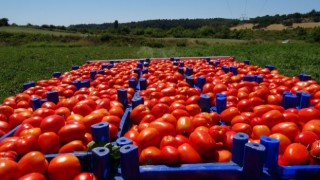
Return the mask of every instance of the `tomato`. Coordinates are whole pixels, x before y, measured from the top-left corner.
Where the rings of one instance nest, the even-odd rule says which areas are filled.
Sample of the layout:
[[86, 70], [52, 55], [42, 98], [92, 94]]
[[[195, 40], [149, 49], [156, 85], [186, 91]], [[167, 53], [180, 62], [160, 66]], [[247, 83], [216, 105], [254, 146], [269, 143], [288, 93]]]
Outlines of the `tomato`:
[[253, 125], [251, 137], [255, 139], [260, 139], [261, 136], [269, 136], [270, 134], [270, 128], [268, 126], [264, 125], [255, 125], [254, 127]]
[[157, 118], [159, 118], [163, 116], [164, 114], [169, 113], [170, 113], [170, 109], [168, 105], [161, 103], [160, 103], [156, 104], [156, 105], [152, 107], [151, 111], [151, 115], [152, 114]]
[[177, 122], [176, 127], [176, 132], [177, 134], [181, 134], [185, 135], [186, 134], [190, 134], [194, 129], [192, 122], [192, 119], [190, 117], [182, 116], [184, 117], [180, 117]]
[[111, 124], [110, 122], [109, 127], [110, 140], [113, 141], [117, 138], [118, 131], [118, 127], [113, 124]]
[[307, 147], [309, 146], [315, 141], [319, 139], [319, 136], [313, 132], [311, 131], [303, 131], [299, 133], [295, 136], [294, 142], [303, 144], [304, 145]]
[[23, 175], [34, 172], [37, 172], [43, 174], [47, 171], [48, 165], [48, 163], [43, 153], [42, 153], [38, 151], [31, 151], [23, 156], [18, 162], [18, 166], [20, 170]]
[[249, 124], [250, 122], [250, 120], [248, 116], [241, 114], [236, 116], [231, 120], [231, 126], [237, 123], [245, 123]]
[[233, 137], [236, 133], [235, 131], [230, 130], [226, 132], [226, 138], [224, 143], [225, 147], [229, 150], [231, 150], [232, 147]]
[[74, 106], [72, 110], [75, 114], [79, 114], [83, 116], [85, 116], [91, 113], [94, 109], [92, 109], [88, 104], [82, 103], [81, 101], [79, 102]]
[[289, 112], [285, 112], [283, 113], [284, 119], [283, 121], [286, 122], [292, 122], [298, 124], [299, 122], [299, 115], [297, 113]]
[[139, 147], [143, 149], [149, 146], [156, 146], [158, 147], [161, 140], [160, 138], [160, 134], [158, 130], [154, 128], [148, 127], [144, 129], [143, 129], [139, 134], [137, 138], [139, 146]]
[[20, 113], [13, 113], [9, 118], [9, 123], [11, 128], [13, 128], [19, 125], [26, 119], [28, 118], [24, 116]]
[[222, 163], [226, 163], [231, 161], [232, 155], [230, 151], [229, 150], [221, 149], [223, 150], [219, 150], [217, 151], [219, 155], [218, 162]]
[[188, 143], [189, 145], [189, 139], [185, 136], [179, 134], [175, 136], [175, 138], [177, 142], [177, 147], [184, 143]]
[[291, 140], [286, 136], [280, 133], [275, 133], [268, 136], [275, 139], [276, 139], [280, 141], [279, 148], [279, 154], [283, 154], [287, 147], [291, 144]]
[[15, 150], [19, 155], [23, 155], [31, 151], [33, 151], [37, 149], [37, 144], [38, 144], [37, 140], [38, 140], [36, 136], [32, 135], [27, 135], [19, 138], [15, 144]]
[[104, 116], [102, 113], [91, 113], [87, 115], [83, 118], [81, 120], [84, 124], [85, 125], [85, 129], [87, 132], [91, 132], [91, 126], [97, 123], [101, 122]]
[[59, 148], [59, 137], [56, 133], [52, 132], [45, 132], [40, 135], [38, 139], [38, 147], [41, 152], [45, 154], [56, 153], [58, 152]]
[[53, 132], [58, 133], [61, 128], [65, 125], [65, 120], [62, 116], [56, 115], [52, 115], [45, 117], [41, 122], [40, 127], [42, 132]]
[[282, 113], [278, 110], [272, 110], [267, 112], [262, 115], [261, 120], [266, 123], [266, 125], [270, 128], [276, 124], [282, 122], [284, 119], [284, 117]]
[[273, 108], [269, 105], [258, 105], [260, 106], [256, 106], [253, 108], [253, 112], [257, 115], [256, 116], [260, 117], [261, 116], [269, 111], [273, 110]]
[[19, 135], [22, 136], [31, 135], [35, 135], [37, 138], [41, 133], [41, 129], [37, 127], [38, 128], [33, 128], [22, 130]]
[[179, 163], [179, 153], [176, 147], [170, 146], [165, 146], [161, 148], [161, 155], [163, 163], [167, 165], [174, 165]]
[[40, 127], [41, 122], [43, 119], [42, 117], [38, 116], [33, 116], [29, 118], [25, 120], [24, 120], [22, 124], [29, 124], [33, 127]]
[[271, 133], [280, 133], [286, 136], [292, 141], [293, 141], [296, 136], [299, 132], [299, 128], [295, 123], [291, 122], [281, 122], [283, 123], [279, 123], [273, 126], [271, 130]]
[[181, 109], [176, 109], [171, 112], [171, 113], [176, 119], [180, 119], [179, 118], [184, 116], [189, 117], [190, 115], [187, 110]]
[[154, 165], [161, 164], [162, 162], [161, 150], [154, 146], [149, 146], [142, 150], [140, 154], [139, 159], [140, 164], [145, 165]]
[[97, 177], [92, 173], [87, 172], [83, 172], [81, 173], [74, 178], [73, 180], [97, 180]]
[[298, 143], [293, 143], [289, 145], [288, 146], [285, 150], [284, 155], [284, 160], [287, 165], [301, 165], [308, 164], [309, 162], [309, 153], [307, 150], [306, 146], [303, 145]]
[[310, 120], [306, 123], [304, 125], [302, 129], [302, 131], [311, 131], [318, 135], [320, 138], [320, 119], [312, 119], [314, 120]]
[[160, 135], [161, 140], [162, 138], [163, 137], [167, 135], [175, 136], [175, 129], [174, 125], [171, 124], [167, 122], [161, 121], [153, 121], [155, 122], [151, 122], [148, 127], [151, 127], [157, 129]]
[[81, 169], [81, 165], [79, 159], [73, 155], [71, 154], [62, 154], [55, 157], [49, 162], [48, 169], [48, 175], [51, 180], [71, 179], [73, 179], [79, 174], [80, 174]]
[[110, 109], [110, 99], [108, 98], [104, 98], [96, 100], [96, 105], [97, 103], [96, 109], [104, 108], [105, 109]]
[[130, 114], [130, 120], [131, 120], [133, 124], [139, 124], [140, 122], [143, 118], [145, 116], [150, 113], [150, 109], [145, 105], [143, 104], [141, 104], [137, 106], [133, 109], [132, 110]]
[[78, 140], [74, 140], [64, 145], [59, 149], [59, 153], [68, 153], [72, 152], [70, 153], [77, 151], [84, 151], [86, 150], [86, 146], [84, 145], [82, 141]]
[[202, 162], [202, 158], [201, 157], [195, 149], [191, 145], [187, 143], [184, 143], [177, 148], [177, 149], [179, 153], [179, 158], [181, 163], [183, 164], [198, 163]]
[[42, 108], [53, 109], [53, 110], [57, 109], [57, 105], [54, 103], [49, 101], [44, 103], [41, 105]]
[[163, 137], [162, 138], [160, 144], [160, 149], [161, 149], [166, 146], [172, 146], [176, 148], [181, 144], [178, 144], [178, 140], [173, 136], [168, 135]]
[[31, 173], [30, 173], [23, 176], [18, 179], [19, 180], [46, 180], [46, 178], [43, 174], [35, 172]]
[[125, 137], [132, 140], [133, 141], [137, 142], [139, 140], [137, 138], [139, 134], [139, 132], [131, 129], [129, 131], [124, 134], [124, 138]]
[[232, 125], [231, 129], [236, 132], [236, 133], [241, 132], [248, 134], [250, 136], [252, 132], [252, 129], [250, 125], [246, 123], [234, 123], [236, 124]]
[[174, 126], [176, 126], [177, 122], [177, 120], [174, 115], [170, 114], [166, 113], [168, 114], [165, 114], [161, 117], [162, 121], [170, 123]]
[[200, 113], [201, 113], [201, 109], [199, 105], [197, 104], [190, 104], [186, 106], [186, 109], [191, 116], [194, 116]]
[[17, 163], [11, 160], [7, 159], [0, 159], [0, 175], [1, 179], [5, 180], [18, 179], [21, 175], [21, 173]]
[[190, 134], [189, 139], [190, 145], [192, 145], [200, 155], [207, 156], [213, 153], [214, 150], [215, 152], [215, 140], [211, 137], [209, 133], [204, 131], [194, 131]]
[[216, 142], [225, 142], [226, 138], [226, 133], [227, 131], [226, 126], [215, 125], [211, 127], [210, 127], [208, 132], [210, 135], [215, 141]]
[[61, 116], [65, 118], [66, 119], [71, 115], [71, 111], [66, 107], [60, 107], [56, 109], [55, 112], [56, 114]]
[[186, 102], [186, 104], [198, 104], [200, 99], [200, 96], [199, 95], [196, 95], [189, 97]]
[[4, 131], [6, 133], [10, 131], [10, 124], [8, 122], [4, 121], [1, 121], [0, 119], [0, 130]]
[[123, 108], [122, 108], [118, 106], [112, 106], [109, 110], [110, 115], [114, 115], [117, 116], [121, 118], [123, 116], [124, 112]]
[[84, 136], [86, 132], [86, 127], [82, 124], [67, 124], [61, 128], [58, 133], [59, 139], [60, 144], [65, 144], [73, 140], [81, 140]]
[[155, 120], [156, 120], [155, 116], [151, 114], [146, 114], [148, 115], [144, 116], [140, 123], [150, 123]]
[[251, 111], [253, 107], [252, 102], [248, 99], [244, 99], [240, 100], [237, 104], [238, 105], [236, 105], [239, 110], [239, 111], [243, 112], [247, 111]]
[[0, 105], [0, 114], [6, 115], [5, 116], [8, 120], [10, 116], [14, 113], [14, 109], [12, 107], [5, 105]]
[[305, 108], [301, 109], [298, 113], [299, 117], [300, 117], [300, 121], [305, 123], [309, 121], [309, 120], [316, 119], [320, 119], [320, 110], [313, 108]]
[[43, 108], [39, 108], [33, 112], [32, 116], [39, 116], [43, 118], [48, 117], [46, 116], [54, 115], [55, 113], [55, 111], [51, 109]]
[[229, 107], [231, 108], [228, 108], [221, 112], [220, 116], [222, 121], [227, 124], [230, 124], [232, 119], [236, 116], [241, 114], [240, 113], [240, 112], [238, 108], [234, 107]]

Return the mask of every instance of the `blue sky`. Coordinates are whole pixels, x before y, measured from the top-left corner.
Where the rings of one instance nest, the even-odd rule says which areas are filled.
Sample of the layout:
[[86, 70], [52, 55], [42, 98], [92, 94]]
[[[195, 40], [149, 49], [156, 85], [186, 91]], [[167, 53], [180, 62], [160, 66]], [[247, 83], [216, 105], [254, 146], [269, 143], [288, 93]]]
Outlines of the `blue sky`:
[[320, 11], [320, 4], [319, 0], [0, 0], [0, 18], [8, 18], [10, 23], [15, 23], [19, 25], [25, 25], [29, 23], [36, 25], [40, 25], [47, 24], [68, 26], [72, 24], [87, 24], [94, 23], [98, 24], [108, 22], [113, 22], [118, 19], [119, 23], [154, 19], [207, 18], [217, 18], [217, 17], [238, 19], [244, 15], [249, 18], [259, 16], [281, 14], [287, 14], [296, 12], [305, 13], [314, 9]]

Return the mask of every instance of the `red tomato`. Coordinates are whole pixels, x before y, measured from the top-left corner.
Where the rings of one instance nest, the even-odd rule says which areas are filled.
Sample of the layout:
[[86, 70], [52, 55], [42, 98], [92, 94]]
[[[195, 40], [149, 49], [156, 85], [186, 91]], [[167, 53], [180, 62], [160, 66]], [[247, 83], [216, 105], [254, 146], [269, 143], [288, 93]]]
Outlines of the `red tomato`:
[[61, 128], [65, 125], [65, 120], [62, 116], [56, 115], [52, 115], [45, 117], [41, 122], [40, 127], [42, 132], [53, 132], [58, 133]]
[[269, 136], [269, 137], [274, 138], [280, 141], [279, 148], [279, 154], [283, 154], [286, 149], [291, 143], [290, 139], [286, 136], [280, 133], [275, 133], [270, 135]]
[[45, 132], [40, 135], [38, 139], [38, 147], [41, 152], [45, 154], [56, 153], [58, 152], [59, 148], [59, 137], [56, 133], [52, 132]]
[[17, 163], [11, 160], [7, 159], [0, 159], [0, 175], [1, 179], [8, 180], [14, 179], [18, 179], [21, 175], [21, 173], [20, 171]]
[[296, 136], [299, 132], [299, 128], [295, 123], [291, 122], [281, 122], [283, 123], [279, 123], [273, 126], [271, 130], [271, 133], [280, 133], [286, 136], [292, 141], [293, 141]]
[[109, 110], [110, 115], [114, 115], [117, 116], [121, 118], [122, 117], [124, 113], [123, 108], [122, 108], [118, 106], [112, 106]]
[[161, 121], [153, 121], [155, 122], [151, 122], [148, 127], [154, 128], [157, 129], [160, 135], [161, 140], [162, 138], [163, 137], [167, 135], [175, 136], [175, 127], [171, 124], [167, 122]]
[[143, 104], [141, 104], [137, 106], [131, 111], [130, 116], [130, 120], [131, 120], [133, 124], [139, 124], [140, 122], [143, 118], [145, 116], [150, 113], [150, 109], [145, 105]]
[[215, 151], [215, 140], [211, 137], [209, 133], [204, 131], [194, 131], [190, 134], [189, 139], [190, 145], [192, 145], [197, 151], [200, 155], [207, 156], [211, 154]]
[[176, 109], [172, 111], [171, 114], [176, 118], [174, 119], [179, 119], [181, 117], [185, 116], [189, 117], [190, 115], [187, 110], [181, 109]]
[[81, 173], [74, 178], [73, 180], [97, 180], [97, 177], [92, 173], [87, 172], [83, 172]]
[[19, 161], [18, 164], [18, 166], [20, 170], [23, 175], [30, 173], [35, 172], [43, 174], [47, 171], [48, 165], [48, 163], [43, 153], [42, 153], [38, 151], [31, 151], [23, 156]]
[[147, 116], [146, 114], [140, 122], [141, 123], [150, 123], [155, 120], [156, 120], [155, 116], [151, 114], [147, 114]]
[[71, 115], [71, 111], [66, 107], [59, 107], [59, 108], [55, 110], [55, 112], [56, 114], [61, 116], [65, 118], [66, 119]]
[[72, 110], [75, 114], [79, 114], [83, 116], [85, 116], [91, 113], [94, 109], [92, 109], [88, 104], [82, 103], [81, 101], [79, 102], [74, 106]]
[[33, 112], [32, 116], [39, 116], [43, 118], [48, 117], [46, 116], [54, 115], [55, 113], [55, 111], [51, 109], [43, 108], [39, 108]]
[[226, 132], [226, 139], [224, 143], [226, 148], [229, 150], [231, 150], [232, 147], [233, 137], [236, 133], [235, 131], [230, 130]]
[[244, 112], [248, 111], [252, 111], [253, 106], [251, 101], [248, 99], [244, 99], [240, 100], [237, 104], [237, 108], [240, 110], [238, 111]]
[[238, 108], [234, 107], [229, 107], [231, 108], [228, 108], [221, 112], [220, 116], [222, 121], [226, 123], [226, 124], [230, 124], [232, 119], [236, 116], [241, 114], [240, 113], [240, 112]]
[[170, 109], [168, 105], [161, 103], [160, 103], [156, 104], [156, 105], [152, 107], [151, 111], [151, 115], [152, 114], [157, 118], [159, 118], [163, 116], [164, 114], [169, 113], [170, 113]]
[[165, 146], [161, 148], [161, 154], [163, 163], [167, 165], [174, 165], [179, 163], [179, 153], [176, 147], [170, 146]]
[[199, 105], [197, 104], [190, 104], [186, 106], [186, 109], [191, 116], [194, 116], [200, 113], [201, 113], [201, 109]]
[[22, 124], [29, 124], [33, 127], [40, 127], [41, 122], [43, 119], [42, 117], [38, 116], [33, 116], [29, 118], [25, 120], [24, 120]]
[[64, 145], [59, 149], [59, 153], [68, 153], [72, 152], [70, 153], [77, 151], [84, 151], [86, 150], [86, 146], [84, 145], [82, 141], [78, 140], [74, 140]]
[[283, 113], [282, 113], [278, 110], [273, 110], [269, 111], [263, 114], [263, 116], [261, 118], [262, 121], [267, 123], [265, 124], [270, 128], [276, 124], [282, 122], [284, 119]]
[[19, 180], [46, 180], [46, 178], [43, 174], [35, 172], [31, 173], [30, 173], [23, 176], [18, 179]]
[[301, 109], [298, 113], [299, 117], [300, 117], [300, 121], [305, 123], [309, 121], [309, 120], [316, 119], [320, 119], [320, 110], [313, 108], [305, 108]]
[[185, 117], [180, 117], [177, 122], [176, 128], [176, 132], [177, 134], [181, 134], [185, 135], [186, 134], [190, 134], [194, 129], [192, 122], [192, 119], [189, 117], [187, 117], [183, 116]]
[[176, 126], [177, 122], [177, 120], [174, 115], [170, 114], [166, 113], [168, 114], [165, 114], [160, 118], [165, 122], [171, 123], [173, 126]]
[[139, 134], [139, 132], [131, 129], [129, 131], [124, 134], [124, 138], [125, 137], [134, 141], [136, 142], [139, 140], [137, 138]]
[[242, 132], [248, 134], [250, 136], [252, 132], [252, 129], [250, 125], [246, 123], [237, 123], [233, 125], [231, 126], [233, 127], [231, 127], [233, 131], [237, 132], [235, 133]]
[[50, 162], [48, 166], [48, 175], [51, 180], [71, 179], [74, 179], [81, 171], [81, 166], [80, 162], [78, 158], [71, 154], [62, 154], [53, 158]]
[[264, 125], [255, 125], [255, 127], [254, 125], [252, 129], [252, 133], [251, 137], [255, 139], [260, 139], [261, 136], [269, 136], [270, 134], [270, 128], [268, 126]]
[[315, 141], [319, 139], [319, 136], [313, 132], [311, 131], [303, 131], [299, 133], [295, 136], [294, 142], [303, 144], [304, 145], [307, 147], [309, 146]]
[[33, 135], [27, 135], [19, 138], [15, 144], [15, 150], [19, 155], [23, 155], [31, 151], [33, 151], [37, 149], [37, 137]]
[[137, 138], [139, 146], [139, 147], [143, 149], [149, 146], [156, 146], [158, 147], [161, 140], [160, 138], [160, 134], [158, 130], [154, 128], [148, 127], [144, 129], [143, 129], [139, 134]]
[[198, 153], [190, 144], [186, 143], [183, 144], [178, 147], [178, 149], [180, 162], [183, 164], [198, 163], [202, 162], [202, 158], [201, 157]]
[[9, 118], [9, 123], [11, 128], [13, 128], [19, 125], [26, 119], [28, 118], [24, 116], [20, 113], [13, 113]]
[[86, 132], [86, 127], [82, 124], [67, 124], [60, 129], [58, 133], [59, 139], [60, 144], [65, 144], [71, 141], [76, 140], [81, 140], [84, 136]]
[[160, 145], [160, 149], [161, 149], [166, 146], [172, 146], [176, 148], [179, 146], [178, 143], [178, 142], [174, 136], [170, 136], [171, 135], [167, 136], [164, 136], [161, 140]]
[[215, 141], [216, 142], [225, 142], [226, 138], [226, 134], [227, 130], [225, 127], [227, 126], [213, 125], [215, 126], [210, 127], [208, 132], [210, 135]]
[[14, 110], [12, 107], [5, 105], [0, 105], [0, 114], [4, 114], [5, 115], [8, 120], [9, 118], [12, 114], [13, 114]]
[[284, 160], [287, 165], [301, 165], [308, 164], [309, 162], [309, 153], [307, 150], [306, 146], [303, 145], [298, 143], [292, 143], [285, 149], [284, 156]]
[[219, 150], [217, 151], [219, 155], [218, 162], [225, 163], [227, 163], [231, 161], [232, 155], [230, 151], [229, 150], [221, 149], [223, 150]]
[[302, 129], [302, 131], [311, 131], [318, 135], [320, 138], [320, 119], [312, 119], [314, 120], [309, 120], [309, 121], [305, 123]]
[[175, 136], [175, 138], [177, 142], [177, 147], [181, 145], [181, 144], [188, 143], [189, 145], [189, 139], [185, 136], [179, 134]]
[[154, 146], [150, 146], [142, 150], [140, 154], [139, 159], [140, 164], [145, 165], [152, 165], [161, 164], [162, 162], [161, 150]]

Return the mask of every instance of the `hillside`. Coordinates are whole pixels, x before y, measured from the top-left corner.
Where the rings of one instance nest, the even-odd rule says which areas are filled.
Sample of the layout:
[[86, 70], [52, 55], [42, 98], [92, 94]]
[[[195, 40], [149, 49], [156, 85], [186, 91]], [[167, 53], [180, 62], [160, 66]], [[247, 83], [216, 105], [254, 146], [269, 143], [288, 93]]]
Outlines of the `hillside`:
[[[304, 22], [302, 23], [293, 23], [292, 26], [286, 26], [282, 24], [271, 24], [264, 28], [260, 28], [260, 29], [269, 30], [279, 30], [290, 29], [299, 27], [304, 28], [313, 28], [320, 27], [320, 22]], [[243, 23], [245, 24], [240, 24], [236, 26], [229, 28], [232, 30], [252, 29], [254, 29], [255, 25], [252, 23]]]

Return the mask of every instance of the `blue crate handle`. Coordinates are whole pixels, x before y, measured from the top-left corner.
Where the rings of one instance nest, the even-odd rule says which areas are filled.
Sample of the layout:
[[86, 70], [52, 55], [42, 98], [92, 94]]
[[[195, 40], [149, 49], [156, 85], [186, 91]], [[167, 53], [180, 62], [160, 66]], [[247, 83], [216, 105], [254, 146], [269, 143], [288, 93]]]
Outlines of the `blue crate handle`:
[[105, 71], [103, 70], [98, 70], [97, 73], [100, 74], [104, 75], [105, 73]]
[[136, 90], [137, 82], [136, 78], [134, 77], [133, 77], [128, 80], [129, 84], [129, 87], [134, 88], [132, 89]]
[[182, 74], [183, 76], [184, 74], [184, 68], [183, 67], [179, 67], [178, 70], [178, 72]]
[[103, 180], [107, 179], [111, 172], [110, 171], [111, 167], [110, 158], [110, 152], [108, 148], [102, 147], [97, 147], [92, 150], [92, 170], [94, 174], [99, 180]]
[[176, 61], [174, 61], [173, 64], [174, 66], [178, 66], [179, 63]]
[[243, 63], [247, 65], [250, 65], [250, 60], [244, 60]]
[[142, 97], [133, 97], [132, 100], [132, 108], [134, 108], [139, 105], [142, 104], [144, 104], [144, 98]]
[[216, 94], [216, 109], [218, 114], [219, 114], [224, 110], [226, 109], [227, 99], [226, 95], [221, 93], [217, 93], [219, 94]]
[[189, 76], [193, 74], [193, 68], [191, 67], [187, 67], [186, 70], [186, 75]]
[[193, 77], [189, 76], [186, 77], [186, 81], [190, 86], [191, 87], [195, 86], [194, 85], [194, 81]]
[[127, 91], [128, 90], [124, 89], [121, 88], [117, 90], [118, 101], [124, 105], [124, 107], [127, 107], [128, 103]]
[[30, 99], [32, 108], [34, 109], [32, 110], [35, 110], [41, 107], [41, 104], [40, 99], [35, 97], [36, 98], [32, 98]]
[[97, 73], [97, 71], [95, 70], [91, 70], [90, 72], [90, 76], [91, 80], [94, 80]]
[[283, 104], [282, 104], [285, 109], [292, 108], [296, 108], [298, 105], [298, 99], [296, 95], [284, 95], [283, 98]]
[[280, 141], [276, 139], [268, 137], [269, 136], [261, 136], [260, 139], [260, 144], [264, 145], [266, 149], [265, 154], [265, 160], [264, 167], [268, 169], [269, 173], [271, 173], [274, 177], [277, 172], [278, 164], [278, 158]]
[[184, 67], [184, 62], [180, 62], [179, 67]]
[[238, 73], [238, 67], [234, 66], [230, 66], [230, 71], [231, 73], [232, 71], [233, 75], [237, 75]]
[[61, 76], [61, 72], [53, 72], [52, 77], [57, 78], [59, 78]]
[[70, 69], [75, 70], [79, 69], [79, 66], [77, 65], [73, 66], [71, 66], [73, 67]]
[[84, 87], [89, 88], [90, 86], [90, 80], [88, 79], [84, 79], [84, 80], [80, 82], [80, 88]]
[[255, 143], [246, 143], [245, 146], [244, 150], [243, 165], [242, 177], [247, 180], [251, 179], [260, 180], [258, 179], [263, 179], [263, 168], [265, 153], [265, 146], [261, 144]]
[[142, 69], [143, 69], [143, 65], [141, 61], [140, 63], [137, 63], [137, 68]]
[[202, 112], [210, 112], [211, 102], [210, 96], [207, 94], [201, 94], [200, 97], [199, 101], [199, 105], [201, 109]]
[[74, 80], [72, 83], [72, 85], [76, 86], [76, 87], [78, 91], [81, 87], [81, 81], [79, 80]]
[[142, 74], [147, 74], [148, 72], [148, 68], [144, 68], [142, 71]]
[[202, 91], [202, 88], [206, 82], [206, 77], [202, 76], [199, 76], [197, 79], [197, 85]]
[[247, 134], [243, 133], [238, 133], [234, 135], [232, 142], [232, 150], [231, 148], [232, 154], [232, 161], [240, 166], [244, 165], [243, 164], [243, 160], [245, 145], [248, 141], [249, 137]]
[[121, 147], [127, 145], [132, 145], [133, 143], [134, 142], [130, 139], [123, 137], [121, 137], [116, 140], [116, 144]]
[[47, 100], [56, 104], [59, 102], [59, 96], [58, 91], [52, 90], [54, 91], [49, 91], [46, 93], [47, 99]]
[[33, 81], [29, 81], [31, 82], [24, 83], [23, 86], [23, 90], [26, 90], [30, 88], [31, 87], [33, 87], [37, 84]]
[[107, 122], [101, 122], [96, 124], [95, 124], [91, 126], [92, 140], [97, 143], [101, 143], [105, 144], [110, 142], [110, 138], [109, 123]]
[[301, 95], [299, 107], [300, 109], [309, 107], [310, 105], [311, 94], [306, 93], [302, 93]]
[[139, 82], [140, 84], [140, 90], [145, 90], [147, 87], [147, 79], [145, 78], [140, 78]]
[[120, 155], [121, 153], [120, 160], [120, 166], [123, 179], [128, 180], [132, 180], [139, 179], [140, 175], [139, 166], [138, 147], [134, 145], [125, 145], [120, 148]]

